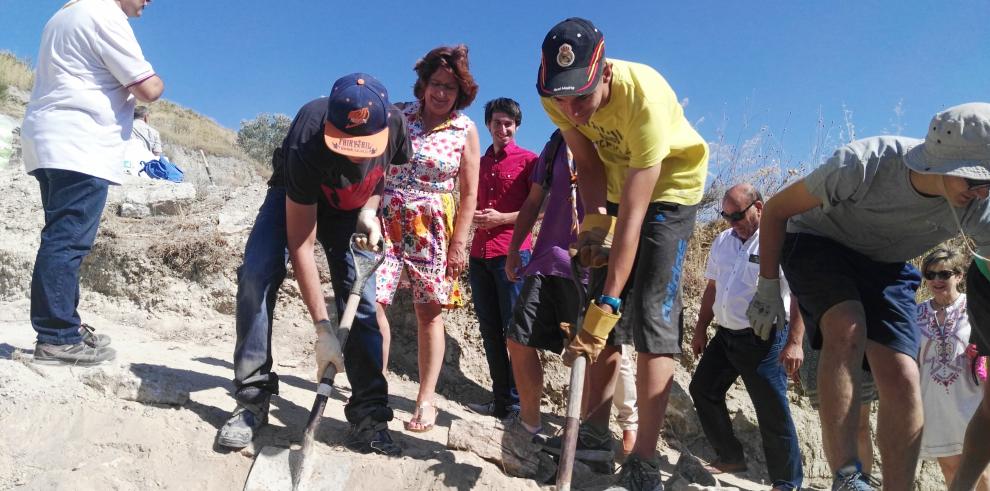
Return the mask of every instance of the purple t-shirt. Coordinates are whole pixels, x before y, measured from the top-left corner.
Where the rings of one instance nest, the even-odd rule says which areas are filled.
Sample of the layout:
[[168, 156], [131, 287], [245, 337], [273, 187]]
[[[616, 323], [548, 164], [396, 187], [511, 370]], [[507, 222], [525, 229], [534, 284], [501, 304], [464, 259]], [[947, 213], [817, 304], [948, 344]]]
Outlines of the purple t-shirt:
[[[571, 179], [571, 161], [568, 157], [567, 146], [561, 141], [555, 155], [549, 155], [553, 150], [553, 138], [545, 147], [533, 169], [531, 182], [538, 185], [544, 185], [547, 178], [547, 159], [553, 159], [553, 167], [547, 203], [539, 233], [536, 238], [530, 261], [524, 271], [525, 276], [537, 274], [557, 276], [571, 278], [570, 258], [568, 252], [568, 245], [576, 241], [576, 231], [572, 228]], [[578, 213], [579, 219], [583, 218], [583, 207], [578, 197]]]

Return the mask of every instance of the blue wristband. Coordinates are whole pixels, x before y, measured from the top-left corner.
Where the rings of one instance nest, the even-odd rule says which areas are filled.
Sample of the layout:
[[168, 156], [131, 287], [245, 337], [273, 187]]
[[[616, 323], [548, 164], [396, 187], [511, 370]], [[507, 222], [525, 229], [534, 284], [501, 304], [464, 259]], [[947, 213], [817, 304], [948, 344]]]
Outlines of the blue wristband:
[[598, 305], [607, 305], [612, 308], [614, 313], [618, 313], [621, 306], [621, 299], [605, 295], [600, 295], [597, 300]]

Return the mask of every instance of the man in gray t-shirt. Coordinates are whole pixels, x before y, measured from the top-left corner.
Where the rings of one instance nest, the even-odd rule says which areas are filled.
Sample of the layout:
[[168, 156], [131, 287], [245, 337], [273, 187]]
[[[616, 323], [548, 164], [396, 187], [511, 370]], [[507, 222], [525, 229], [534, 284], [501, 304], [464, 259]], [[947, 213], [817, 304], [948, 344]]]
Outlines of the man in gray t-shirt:
[[880, 393], [878, 435], [885, 489], [910, 489], [918, 461], [922, 421], [918, 367], [915, 358], [918, 351], [918, 329], [914, 320], [916, 291], [921, 279], [917, 270], [907, 262], [962, 230], [979, 245], [990, 244], [990, 213], [987, 200], [990, 183], [990, 103], [969, 103], [951, 108], [934, 116], [925, 140], [895, 137], [868, 138], [845, 145], [826, 163], [767, 201], [761, 222], [760, 275], [756, 294], [746, 312], [755, 331], [766, 337], [774, 327], [787, 321], [779, 292], [778, 267], [783, 269], [793, 293], [797, 296], [813, 347], [822, 350], [818, 381], [824, 439], [830, 448], [829, 465], [836, 474], [833, 489], [873, 489], [862, 472], [855, 439], [859, 411], [861, 368], [866, 358]]

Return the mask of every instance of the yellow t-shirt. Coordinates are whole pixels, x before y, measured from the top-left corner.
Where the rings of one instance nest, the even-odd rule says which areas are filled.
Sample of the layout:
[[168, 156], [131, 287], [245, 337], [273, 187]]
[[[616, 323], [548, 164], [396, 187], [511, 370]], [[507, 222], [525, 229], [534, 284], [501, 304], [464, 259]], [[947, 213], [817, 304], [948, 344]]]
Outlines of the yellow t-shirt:
[[[702, 198], [708, 163], [708, 145], [685, 118], [682, 108], [674, 92], [666, 81], [657, 71], [646, 65], [613, 59], [607, 59], [612, 67], [612, 74], [609, 101], [593, 114], [588, 124], [576, 128], [596, 146], [599, 155], [604, 163], [607, 180], [607, 200], [619, 204], [628, 168], [646, 168], [660, 164], [662, 168], [650, 202], [664, 201], [687, 205], [698, 204]], [[575, 127], [564, 115], [550, 97], [542, 97], [541, 101], [546, 112], [555, 125], [565, 131]]]

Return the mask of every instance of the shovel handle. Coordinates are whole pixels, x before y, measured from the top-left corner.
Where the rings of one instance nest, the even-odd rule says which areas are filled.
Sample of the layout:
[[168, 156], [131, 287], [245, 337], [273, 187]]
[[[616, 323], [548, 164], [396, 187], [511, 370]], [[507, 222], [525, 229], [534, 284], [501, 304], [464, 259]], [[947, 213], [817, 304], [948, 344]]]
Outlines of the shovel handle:
[[580, 410], [583, 393], [584, 381], [587, 357], [581, 356], [574, 360], [570, 375], [570, 388], [562, 441], [560, 460], [558, 466], [556, 485], [556, 491], [569, 491], [571, 487], [573, 469], [580, 423]]

